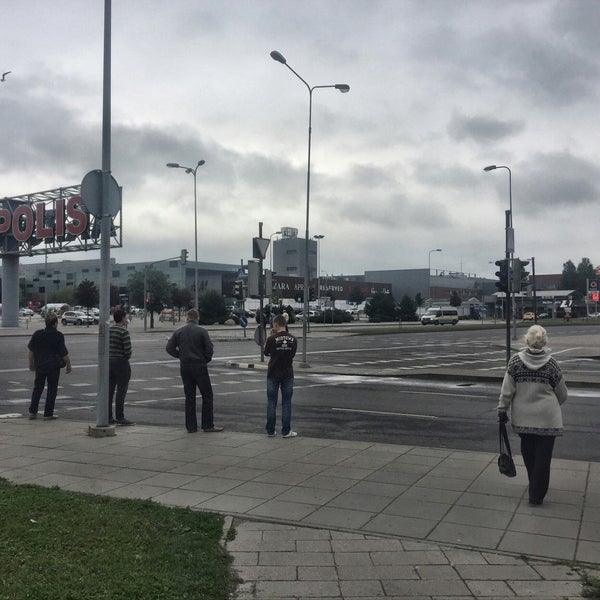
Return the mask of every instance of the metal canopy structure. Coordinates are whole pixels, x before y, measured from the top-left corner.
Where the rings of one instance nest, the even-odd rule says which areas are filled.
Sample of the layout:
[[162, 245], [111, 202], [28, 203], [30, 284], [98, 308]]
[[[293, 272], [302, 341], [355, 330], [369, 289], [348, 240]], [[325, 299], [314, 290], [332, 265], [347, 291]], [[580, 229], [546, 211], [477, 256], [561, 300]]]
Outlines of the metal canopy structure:
[[[81, 251], [98, 250], [101, 246], [101, 216], [96, 217], [89, 212], [81, 196], [81, 185], [72, 185], [51, 190], [0, 199], [0, 258], [6, 256], [29, 256]], [[122, 210], [117, 215], [111, 218], [110, 247], [122, 247]]]

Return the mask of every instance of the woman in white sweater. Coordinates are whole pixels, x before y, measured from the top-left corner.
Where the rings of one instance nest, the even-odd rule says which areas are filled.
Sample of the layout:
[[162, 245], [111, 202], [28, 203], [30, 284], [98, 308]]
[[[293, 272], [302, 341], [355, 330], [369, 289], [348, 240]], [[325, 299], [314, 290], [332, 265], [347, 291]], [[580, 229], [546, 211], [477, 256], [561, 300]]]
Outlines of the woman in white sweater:
[[541, 505], [549, 487], [550, 467], [555, 438], [563, 434], [563, 426], [561, 405], [567, 400], [568, 392], [559, 366], [549, 352], [544, 349], [547, 343], [547, 332], [542, 326], [534, 325], [528, 329], [525, 338], [527, 347], [511, 358], [503, 381], [498, 408], [499, 419], [506, 421], [510, 415], [513, 431], [521, 437], [521, 452], [527, 470], [529, 482], [529, 504], [534, 505]]

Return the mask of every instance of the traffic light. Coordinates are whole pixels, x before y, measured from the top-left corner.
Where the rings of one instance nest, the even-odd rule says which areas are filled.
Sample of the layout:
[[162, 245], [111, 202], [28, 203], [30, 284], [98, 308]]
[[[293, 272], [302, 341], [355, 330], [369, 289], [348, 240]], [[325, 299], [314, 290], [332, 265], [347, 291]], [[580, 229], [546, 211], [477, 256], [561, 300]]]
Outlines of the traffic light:
[[520, 270], [519, 269], [520, 285], [520, 290], [526, 290], [529, 285], [529, 272], [524, 268], [531, 262], [527, 260], [519, 260]]
[[309, 301], [313, 302], [314, 301], [316, 300], [315, 292], [314, 288], [309, 288]]
[[243, 300], [244, 299], [243, 280], [236, 280], [234, 284], [234, 297], [239, 300]]
[[188, 257], [188, 250], [186, 249], [182, 249], [181, 252], [181, 265], [186, 265]]
[[529, 284], [529, 272], [524, 269], [529, 263], [529, 261], [523, 261], [517, 258], [513, 262], [513, 290], [516, 292], [521, 292], [522, 290], [526, 290]]
[[495, 274], [499, 279], [495, 284], [498, 290], [505, 293], [509, 293], [508, 264], [508, 259], [503, 259], [494, 262], [500, 268]]

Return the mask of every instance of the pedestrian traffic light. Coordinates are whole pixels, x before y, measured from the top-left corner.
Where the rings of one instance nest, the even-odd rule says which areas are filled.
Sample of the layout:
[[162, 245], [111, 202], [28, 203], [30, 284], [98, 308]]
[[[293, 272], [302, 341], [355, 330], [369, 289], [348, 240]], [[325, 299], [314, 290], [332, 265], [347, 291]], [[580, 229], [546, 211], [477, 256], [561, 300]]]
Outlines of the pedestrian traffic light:
[[186, 249], [182, 249], [181, 252], [181, 265], [186, 265], [188, 257], [188, 250]]
[[495, 284], [498, 290], [505, 293], [509, 293], [508, 264], [508, 259], [503, 259], [494, 262], [500, 268], [495, 274], [499, 279]]
[[236, 280], [234, 284], [234, 297], [239, 300], [243, 300], [244, 298], [244, 289], [243, 280]]

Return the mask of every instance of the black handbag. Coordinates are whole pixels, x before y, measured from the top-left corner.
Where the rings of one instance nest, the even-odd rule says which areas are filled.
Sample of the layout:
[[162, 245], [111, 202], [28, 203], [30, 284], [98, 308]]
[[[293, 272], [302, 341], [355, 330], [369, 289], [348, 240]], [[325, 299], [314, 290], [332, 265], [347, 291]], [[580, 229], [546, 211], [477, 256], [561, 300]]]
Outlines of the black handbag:
[[498, 466], [500, 473], [509, 477], [516, 477], [516, 469], [512, 455], [505, 422], [499, 422], [499, 444], [500, 454], [498, 458]]

